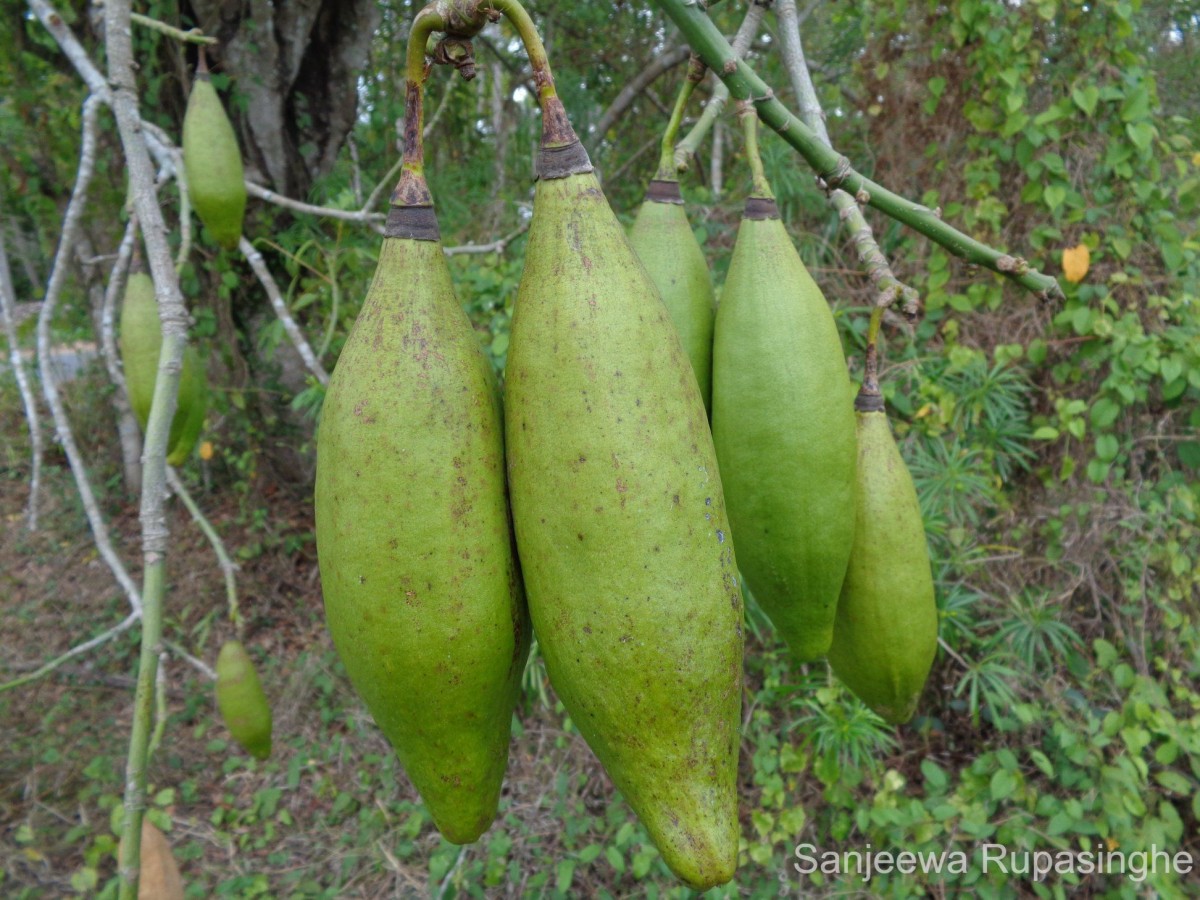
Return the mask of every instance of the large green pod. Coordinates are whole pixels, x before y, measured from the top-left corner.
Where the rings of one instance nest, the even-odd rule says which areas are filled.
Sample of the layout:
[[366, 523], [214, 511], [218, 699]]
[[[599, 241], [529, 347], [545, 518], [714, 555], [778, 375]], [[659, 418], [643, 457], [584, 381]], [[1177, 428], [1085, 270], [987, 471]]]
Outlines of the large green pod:
[[748, 198], [715, 322], [712, 427], [743, 578], [798, 660], [819, 659], [830, 646], [838, 597], [849, 559], [854, 530], [855, 444], [852, 388], [837, 328], [827, 302], [798, 255], [771, 199]]
[[[124, 296], [120, 319], [120, 351], [130, 404], [144, 431], [150, 412], [158, 370], [162, 341], [161, 326], [153, 281], [147, 273], [139, 272], [129, 276]], [[167, 462], [179, 466], [188, 458], [201, 432], [207, 408], [207, 383], [203, 365], [194, 347], [190, 343], [184, 349], [176, 410], [169, 433]]]
[[661, 179], [650, 181], [646, 198], [637, 213], [630, 235], [630, 242], [654, 283], [677, 331], [696, 377], [706, 409], [710, 408], [713, 333], [715, 310], [715, 299], [708, 265], [687, 218], [678, 182]]
[[506, 378], [506, 436], [514, 523], [533, 623], [552, 684], [583, 736], [644, 824], [672, 871], [699, 890], [730, 880], [736, 865], [739, 834], [736, 791], [742, 650], [742, 607], [734, 553], [716, 461], [700, 392], [671, 320], [600, 189], [579, 143], [542, 150], [525, 266], [514, 312]]
[[220, 651], [216, 667], [216, 700], [223, 720], [236, 742], [257, 759], [266, 759], [270, 754], [272, 746], [272, 714], [256, 670], [245, 648], [238, 640], [226, 641]]
[[394, 206], [367, 298], [338, 361], [325, 398], [319, 430], [315, 493], [317, 545], [328, 628], [353, 684], [394, 749], [444, 837], [457, 844], [475, 841], [494, 820], [507, 761], [511, 722], [530, 639], [507, 507], [501, 408], [494, 374], [464, 311], [456, 299], [431, 208]]
[[835, 674], [864, 702], [887, 721], [899, 725], [912, 717], [937, 652], [938, 614], [922, 517], [914, 484], [893, 437], [879, 394], [862, 392], [857, 400], [858, 484], [855, 503], [856, 527], [850, 562], [839, 601], [832, 645], [827, 656]]
[[233, 127], [205, 69], [198, 72], [189, 97], [183, 125], [182, 148], [190, 201], [197, 214], [219, 244], [226, 249], [236, 249], [242, 234], [242, 223], [247, 199], [242, 158]]

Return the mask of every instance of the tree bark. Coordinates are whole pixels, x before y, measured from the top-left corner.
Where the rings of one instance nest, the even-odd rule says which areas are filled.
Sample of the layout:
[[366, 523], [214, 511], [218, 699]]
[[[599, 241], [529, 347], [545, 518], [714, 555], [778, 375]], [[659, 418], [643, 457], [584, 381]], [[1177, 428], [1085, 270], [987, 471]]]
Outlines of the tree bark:
[[211, 68], [234, 78], [237, 91], [247, 99], [244, 112], [233, 115], [241, 133], [247, 166], [281, 193], [303, 198], [315, 178], [330, 170], [346, 136], [354, 125], [357, 106], [357, 81], [366, 64], [370, 43], [380, 19], [379, 5], [371, 0], [290, 0], [286, 4], [266, 0], [185, 0], [180, 12], [221, 43], [209, 55]]

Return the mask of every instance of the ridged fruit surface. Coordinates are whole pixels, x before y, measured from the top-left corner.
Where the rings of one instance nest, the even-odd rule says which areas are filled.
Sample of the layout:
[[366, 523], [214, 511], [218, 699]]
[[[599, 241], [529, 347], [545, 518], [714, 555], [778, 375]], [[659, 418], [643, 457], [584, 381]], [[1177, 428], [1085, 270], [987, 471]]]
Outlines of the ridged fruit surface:
[[799, 661], [824, 656], [831, 641], [838, 597], [847, 567], [854, 530], [855, 432], [852, 388], [837, 328], [826, 300], [802, 262], [779, 218], [742, 219], [718, 311], [714, 338], [713, 433], [742, 573], [752, 593]]
[[538, 181], [524, 271], [515, 308], [506, 377], [506, 433], [514, 522], [533, 623], [550, 678], [573, 721], [643, 823], [672, 871], [695, 888], [728, 882], [736, 865], [739, 831], [735, 788], [741, 687], [742, 609], [733, 547], [703, 402], [670, 319], [591, 172]]
[[[148, 422], [158, 370], [162, 341], [161, 327], [153, 282], [147, 273], [133, 273], [128, 278], [120, 319], [120, 351], [130, 404], [143, 430]], [[208, 392], [204, 368], [194, 347], [189, 344], [184, 350], [176, 410], [170, 429], [167, 461], [172, 465], [179, 465], [188, 458], [202, 430], [207, 407]]]
[[715, 307], [714, 293], [707, 263], [686, 216], [685, 208], [679, 204], [646, 199], [638, 210], [630, 235], [630, 241], [655, 285], [676, 329], [696, 377], [707, 410], [710, 406], [711, 392], [712, 349]]
[[856, 501], [856, 528], [849, 567], [839, 602], [833, 640], [828, 657], [834, 672], [858, 697], [888, 722], [898, 724], [908, 721], [914, 713], [937, 650], [938, 614], [921, 512], [913, 481], [894, 440], [885, 412], [857, 412], [858, 456], [858, 487]]
[[193, 84], [184, 117], [182, 145], [185, 169], [188, 181], [188, 195], [195, 211], [217, 242], [226, 249], [236, 249], [242, 234], [242, 224], [247, 198], [242, 160], [235, 132], [216, 91], [207, 75], [198, 75]]
[[370, 291], [331, 378], [319, 428], [315, 500], [317, 544], [327, 624], [352, 682], [396, 752], [442, 834], [455, 844], [475, 841], [494, 820], [508, 756], [511, 720], [530, 639], [506, 500], [502, 418], [494, 375], [454, 291], [440, 242], [385, 237]]
[[216, 695], [218, 707], [224, 722], [237, 743], [257, 759], [265, 759], [270, 755], [272, 743], [272, 714], [258, 675], [248, 654], [240, 641], [230, 640], [223, 645], [219, 654], [216, 669]]

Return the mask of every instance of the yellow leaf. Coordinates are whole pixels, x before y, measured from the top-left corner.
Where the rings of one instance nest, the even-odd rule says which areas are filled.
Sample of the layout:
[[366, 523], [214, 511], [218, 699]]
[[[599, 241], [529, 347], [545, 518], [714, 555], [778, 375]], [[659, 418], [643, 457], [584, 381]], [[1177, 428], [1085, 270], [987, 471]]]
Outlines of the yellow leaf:
[[1062, 267], [1066, 279], [1072, 283], [1079, 283], [1088, 272], [1090, 260], [1090, 253], [1088, 247], [1081, 243], [1075, 247], [1064, 249], [1062, 255]]
[[212, 443], [208, 441], [203, 441], [199, 447], [199, 455], [202, 460], [207, 461], [213, 457], [214, 453], [214, 449]]
[[1200, 152], [1198, 152], [1193, 154], [1192, 161], [1193, 165], [1200, 166]]

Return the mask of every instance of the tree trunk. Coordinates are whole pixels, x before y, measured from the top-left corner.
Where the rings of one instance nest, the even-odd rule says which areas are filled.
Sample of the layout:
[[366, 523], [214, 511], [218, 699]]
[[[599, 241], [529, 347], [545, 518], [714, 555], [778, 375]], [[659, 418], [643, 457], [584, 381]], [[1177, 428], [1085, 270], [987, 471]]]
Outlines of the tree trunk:
[[274, 190], [303, 198], [315, 177], [329, 171], [356, 117], [358, 77], [365, 69], [370, 44], [380, 18], [379, 4], [371, 0], [290, 0], [286, 4], [266, 0], [185, 0], [180, 11], [221, 43], [208, 54], [212, 70], [234, 77], [236, 90], [246, 98], [245, 110], [233, 116], [241, 133], [249, 174], [267, 181]]

